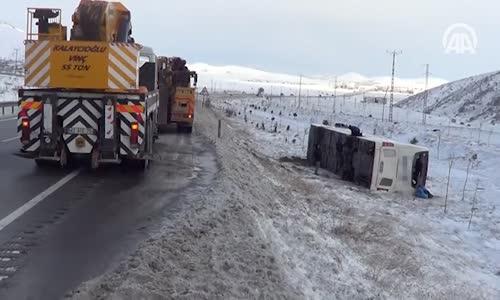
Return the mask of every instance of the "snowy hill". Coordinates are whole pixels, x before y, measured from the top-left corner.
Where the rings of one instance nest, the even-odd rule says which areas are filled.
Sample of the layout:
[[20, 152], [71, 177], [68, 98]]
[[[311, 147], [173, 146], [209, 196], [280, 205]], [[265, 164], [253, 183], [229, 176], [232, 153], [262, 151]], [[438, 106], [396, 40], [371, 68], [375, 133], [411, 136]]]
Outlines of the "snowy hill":
[[[433, 114], [438, 114], [450, 117], [457, 117], [472, 122], [476, 121], [481, 122], [500, 121], [500, 72], [493, 72], [472, 77], [461, 80], [440, 86], [430, 90], [428, 94], [428, 102], [427, 111]], [[422, 111], [425, 93], [421, 93], [401, 101], [397, 106]]]
[[[200, 86], [214, 87], [218, 90], [230, 90], [250, 92], [255, 92], [261, 87], [265, 88], [268, 93], [274, 88], [274, 95], [282, 92], [288, 95], [297, 93], [299, 86], [300, 79], [299, 75], [293, 75], [267, 72], [250, 68], [237, 66], [213, 66], [202, 63], [190, 64], [190, 69], [197, 71], [200, 78]], [[337, 77], [338, 92], [342, 93], [346, 93], [368, 91], [385, 91], [390, 84], [390, 77], [378, 77], [370, 78], [357, 73], [352, 72]], [[302, 89], [304, 93], [311, 92], [311, 95], [318, 94], [332, 94], [334, 90], [335, 76], [304, 76], [302, 79]], [[425, 86], [423, 79], [396, 79], [396, 91], [410, 94], [422, 91]], [[433, 78], [429, 81], [431, 87], [437, 86], [445, 83], [448, 81], [438, 78]]]
[[[1, 20], [0, 21], [0, 36], [2, 40], [2, 43], [0, 43], [0, 58], [14, 58], [14, 53], [15, 49], [19, 49], [21, 51], [20, 54], [21, 55], [24, 48], [23, 42], [25, 38], [25, 33], [24, 31], [9, 24]], [[23, 57], [18, 57], [21, 59]]]

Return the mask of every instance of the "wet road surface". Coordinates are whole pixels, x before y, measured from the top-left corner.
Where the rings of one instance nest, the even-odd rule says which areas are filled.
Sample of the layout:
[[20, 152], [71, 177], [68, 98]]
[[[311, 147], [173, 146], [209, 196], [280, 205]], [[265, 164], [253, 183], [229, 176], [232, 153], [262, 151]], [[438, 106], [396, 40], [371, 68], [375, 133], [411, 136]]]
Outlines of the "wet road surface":
[[[164, 134], [155, 146], [155, 159], [147, 173], [118, 166], [105, 166], [94, 172], [83, 166], [64, 171], [56, 167], [45, 169], [38, 168], [33, 161], [15, 156], [20, 146], [15, 130], [16, 120], [0, 121], [0, 299], [60, 299], [68, 291], [77, 287], [81, 283], [101, 274], [135, 250], [138, 244], [159, 229], [163, 220], [182, 208], [181, 204], [200, 193], [210, 185], [217, 171], [215, 151], [211, 143], [199, 135]], [[28, 210], [23, 209], [33, 203], [37, 203]]]

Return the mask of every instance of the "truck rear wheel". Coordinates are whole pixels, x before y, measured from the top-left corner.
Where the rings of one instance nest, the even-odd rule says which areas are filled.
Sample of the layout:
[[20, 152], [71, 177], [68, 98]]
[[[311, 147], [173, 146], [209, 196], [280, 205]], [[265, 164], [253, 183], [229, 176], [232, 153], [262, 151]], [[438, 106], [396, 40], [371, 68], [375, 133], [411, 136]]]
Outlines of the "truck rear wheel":
[[149, 118], [146, 127], [146, 154], [143, 160], [139, 160], [138, 162], [141, 169], [146, 170], [149, 168], [150, 162], [150, 157], [153, 153], [154, 136], [153, 127], [153, 120]]
[[139, 160], [138, 163], [138, 168], [143, 170], [145, 171], [149, 168], [150, 162], [150, 160], [146, 158], [147, 159]]
[[90, 162], [90, 166], [92, 170], [95, 170], [99, 168], [99, 151], [95, 146], [91, 153]]
[[59, 164], [61, 168], [65, 168], [68, 166], [69, 156], [68, 150], [67, 150], [65, 145], [63, 144], [61, 147], [60, 153], [60, 157]]

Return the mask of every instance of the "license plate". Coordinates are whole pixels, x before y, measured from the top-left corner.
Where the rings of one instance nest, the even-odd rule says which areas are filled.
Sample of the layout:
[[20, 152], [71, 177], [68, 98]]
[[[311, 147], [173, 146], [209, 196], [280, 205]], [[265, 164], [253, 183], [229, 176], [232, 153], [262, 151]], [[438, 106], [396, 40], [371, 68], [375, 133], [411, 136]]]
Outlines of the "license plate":
[[74, 128], [69, 128], [65, 129], [65, 133], [67, 134], [71, 134], [88, 135], [96, 135], [96, 130], [92, 128], [82, 128], [72, 127]]

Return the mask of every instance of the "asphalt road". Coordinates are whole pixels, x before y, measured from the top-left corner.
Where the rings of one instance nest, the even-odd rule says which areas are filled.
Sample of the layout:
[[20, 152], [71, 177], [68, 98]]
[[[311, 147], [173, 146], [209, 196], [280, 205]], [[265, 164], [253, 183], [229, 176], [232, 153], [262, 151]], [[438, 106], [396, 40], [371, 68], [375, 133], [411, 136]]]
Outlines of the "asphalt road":
[[[135, 250], [140, 243], [160, 228], [162, 221], [182, 209], [182, 204], [203, 192], [211, 183], [218, 168], [214, 149], [211, 144], [196, 134], [190, 135], [169, 134], [162, 136], [155, 146], [155, 161], [147, 172], [143, 173], [118, 166], [106, 166], [94, 172], [84, 167], [69, 170], [37, 168], [33, 161], [12, 155], [21, 147], [15, 133], [16, 120], [0, 120], [0, 299], [60, 299], [70, 290], [75, 288], [81, 283], [101, 274]], [[50, 191], [50, 195], [43, 197]]]

